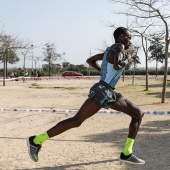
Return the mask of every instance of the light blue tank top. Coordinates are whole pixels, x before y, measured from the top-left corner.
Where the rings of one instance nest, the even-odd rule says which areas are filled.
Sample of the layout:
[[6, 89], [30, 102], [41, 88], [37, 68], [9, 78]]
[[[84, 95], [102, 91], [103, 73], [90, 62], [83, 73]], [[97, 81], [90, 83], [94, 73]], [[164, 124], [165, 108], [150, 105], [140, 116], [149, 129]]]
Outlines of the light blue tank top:
[[[104, 55], [103, 60], [101, 66], [101, 74], [100, 72], [101, 77], [101, 81], [103, 81], [110, 85], [113, 88], [115, 88], [116, 85], [121, 76], [124, 69], [124, 68], [119, 70], [115, 70], [114, 68], [114, 64], [109, 63], [107, 60], [107, 56], [109, 51], [109, 47], [108, 47], [105, 52]], [[126, 59], [124, 58], [124, 56], [122, 60]]]

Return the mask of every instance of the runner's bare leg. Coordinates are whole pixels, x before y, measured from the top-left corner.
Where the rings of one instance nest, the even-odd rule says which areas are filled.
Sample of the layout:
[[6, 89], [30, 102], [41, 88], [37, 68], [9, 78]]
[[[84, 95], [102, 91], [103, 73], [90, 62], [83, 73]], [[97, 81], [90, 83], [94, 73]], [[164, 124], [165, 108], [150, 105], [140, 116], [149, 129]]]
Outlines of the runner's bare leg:
[[102, 108], [100, 107], [96, 104], [94, 100], [88, 99], [87, 99], [81, 107], [80, 109], [75, 116], [62, 121], [57, 124], [53, 127], [47, 131], [48, 134], [50, 138], [60, 134], [67, 130], [68, 130], [75, 127], [79, 127], [82, 123], [84, 121], [88, 118], [95, 114], [97, 112]]
[[117, 100], [117, 101], [112, 104], [111, 108], [115, 110], [123, 112], [127, 114], [132, 117], [131, 124], [130, 122], [129, 128], [129, 132], [128, 137], [134, 139], [135, 139], [139, 129], [140, 123], [141, 125], [142, 118], [144, 115], [144, 114], [138, 107], [128, 100], [123, 97], [122, 97]]

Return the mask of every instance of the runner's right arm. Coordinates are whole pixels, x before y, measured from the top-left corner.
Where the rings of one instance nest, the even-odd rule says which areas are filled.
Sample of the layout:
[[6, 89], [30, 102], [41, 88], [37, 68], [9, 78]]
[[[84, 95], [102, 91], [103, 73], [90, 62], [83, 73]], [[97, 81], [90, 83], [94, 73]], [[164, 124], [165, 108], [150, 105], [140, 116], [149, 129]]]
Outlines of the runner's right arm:
[[111, 48], [111, 50], [114, 54], [114, 68], [115, 70], [119, 70], [123, 68], [129, 63], [128, 59], [127, 59], [123, 61], [122, 61], [124, 49], [124, 45], [120, 43], [115, 43]]
[[87, 63], [92, 67], [99, 71], [99, 73], [101, 69], [98, 63], [97, 62], [97, 61], [102, 60], [103, 60], [104, 53], [100, 53], [100, 54], [95, 55], [87, 59], [86, 62]]

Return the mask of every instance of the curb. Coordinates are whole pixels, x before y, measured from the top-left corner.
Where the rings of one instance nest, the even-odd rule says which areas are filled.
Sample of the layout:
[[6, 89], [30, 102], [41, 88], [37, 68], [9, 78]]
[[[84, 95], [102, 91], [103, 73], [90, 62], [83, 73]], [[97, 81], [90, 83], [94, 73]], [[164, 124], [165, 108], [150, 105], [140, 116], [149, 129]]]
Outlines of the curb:
[[[79, 111], [77, 110], [64, 110], [48, 109], [20, 109], [14, 108], [16, 109], [6, 108], [0, 108], [0, 112], [33, 112], [48, 113], [64, 114], [69, 114], [67, 113], [73, 114], [75, 114]], [[145, 115], [158, 116], [170, 116], [170, 111], [144, 111]], [[106, 110], [101, 110], [96, 113], [101, 114], [107, 114], [120, 115], [124, 115], [124, 113], [118, 111]]]

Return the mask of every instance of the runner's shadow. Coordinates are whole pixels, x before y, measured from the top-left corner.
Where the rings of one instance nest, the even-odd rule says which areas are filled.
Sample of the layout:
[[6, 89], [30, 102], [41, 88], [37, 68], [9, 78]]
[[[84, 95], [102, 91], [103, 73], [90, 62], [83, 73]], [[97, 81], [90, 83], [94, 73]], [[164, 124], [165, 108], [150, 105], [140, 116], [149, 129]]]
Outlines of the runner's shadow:
[[[162, 88], [163, 84], [149, 84], [148, 87], [151, 88]], [[147, 86], [145, 85], [139, 85], [145, 88]]]
[[[111, 160], [106, 160], [98, 161], [88, 162], [78, 163], [65, 165], [52, 167], [47, 167], [35, 168], [33, 169], [40, 170], [57, 170], [55, 169], [62, 170], [66, 170], [70, 168], [78, 169], [82, 167], [78, 167], [81, 166], [86, 166], [90, 165], [88, 166], [98, 164], [104, 164], [110, 162], [116, 162], [119, 160], [117, 159], [109, 159]], [[22, 169], [25, 170], [31, 170], [29, 169]]]
[[[169, 153], [170, 129], [170, 123], [169, 119], [167, 120], [147, 121], [146, 123], [142, 123], [141, 127], [137, 136], [137, 141], [135, 142], [134, 149], [138, 148], [137, 149], [137, 155], [146, 160], [146, 164], [144, 165], [139, 166], [135, 165], [129, 169], [133, 170], [150, 169], [158, 169], [160, 170], [169, 169], [170, 166], [169, 161]], [[62, 141], [76, 142], [74, 141], [81, 142], [88, 142], [103, 143], [107, 143], [111, 144], [110, 147], [115, 147], [119, 149], [121, 151], [128, 133], [128, 126], [117, 130], [110, 130], [112, 131], [102, 133], [102, 132], [96, 134], [92, 134], [85, 136], [84, 137], [83, 135], [84, 139], [78, 140], [64, 140]], [[61, 165], [58, 166], [54, 165], [54, 167], [43, 167], [35, 168], [34, 169], [41, 170], [39, 169], [46, 170], [53, 170], [57, 169], [61, 170], [74, 169], [81, 169], [84, 165], [83, 169], [91, 165], [103, 164], [108, 162], [112, 162], [114, 163], [118, 161], [117, 159], [112, 159], [114, 160], [109, 159], [109, 160], [96, 161], [86, 162], [75, 163], [71, 164]], [[0, 139], [9, 138], [9, 139], [20, 140], [25, 140], [25, 138], [23, 137], [0, 137]], [[128, 164], [124, 169], [126, 170], [130, 168]], [[26, 168], [22, 170], [29, 170], [33, 169], [33, 168]], [[55, 138], [50, 140], [55, 141]], [[127, 120], [124, 122], [128, 123]], [[155, 161], [158, 160], [160, 161]]]
[[[158, 120], [156, 121], [149, 121], [145, 123], [143, 123], [139, 131], [136, 141], [134, 145], [134, 149], [139, 157], [140, 157], [146, 161], [146, 164], [142, 165], [134, 165], [129, 169], [133, 170], [150, 169], [160, 170], [169, 169], [170, 165], [169, 160], [169, 153], [170, 129], [170, 121], [168, 120]], [[123, 129], [115, 130], [111, 131], [107, 133], [94, 134], [92, 135], [86, 136], [86, 141], [91, 142], [106, 143], [112, 143], [111, 147], [116, 147], [121, 151], [122, 148], [126, 138], [128, 134], [128, 128], [121, 128]], [[128, 170], [130, 165], [128, 165], [128, 163], [124, 169]], [[158, 160], [160, 161], [155, 161]]]
[[[84, 142], [84, 140], [75, 140], [77, 139], [73, 140], [69, 140], [55, 139], [50, 139], [50, 141], [56, 141], [54, 142], [59, 141], [72, 142]], [[6, 137], [8, 136], [4, 137], [0, 136], [0, 139], [7, 139], [20, 140], [26, 140], [26, 138], [20, 137]]]
[[[157, 97], [157, 98], [161, 98], [162, 96], [162, 92], [148, 92], [147, 95], [151, 95]], [[168, 92], [170, 91], [166, 92], [166, 98], [170, 98], [170, 92]]]

